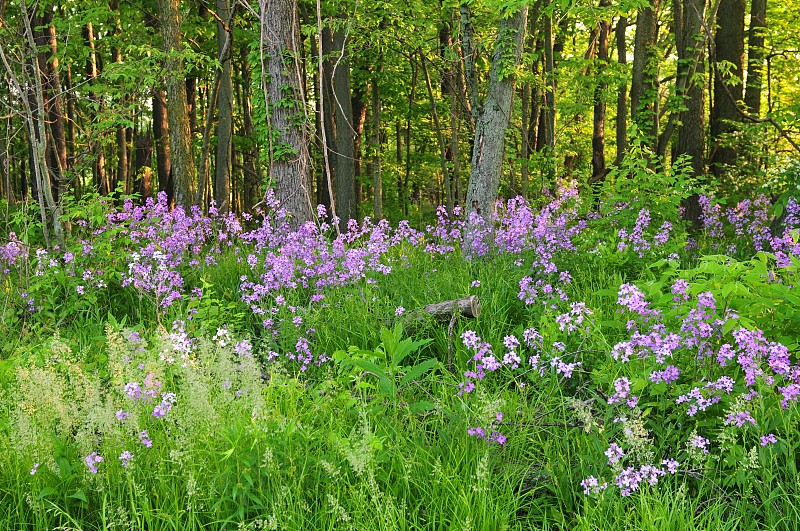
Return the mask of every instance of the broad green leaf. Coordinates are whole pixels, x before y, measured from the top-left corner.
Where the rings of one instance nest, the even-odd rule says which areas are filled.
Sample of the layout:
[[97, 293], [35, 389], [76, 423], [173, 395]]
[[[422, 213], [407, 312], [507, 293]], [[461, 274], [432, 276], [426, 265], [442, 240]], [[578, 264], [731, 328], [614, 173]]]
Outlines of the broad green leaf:
[[432, 358], [421, 362], [410, 369], [401, 380], [400, 385], [402, 387], [415, 380], [438, 365], [439, 361], [436, 358]]

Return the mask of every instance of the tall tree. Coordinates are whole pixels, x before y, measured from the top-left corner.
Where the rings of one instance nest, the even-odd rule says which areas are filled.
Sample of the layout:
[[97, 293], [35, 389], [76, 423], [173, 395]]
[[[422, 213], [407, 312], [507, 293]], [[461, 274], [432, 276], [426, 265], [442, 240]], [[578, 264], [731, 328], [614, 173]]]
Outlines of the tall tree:
[[260, 0], [261, 50], [264, 94], [267, 103], [270, 132], [269, 159], [269, 176], [273, 181], [277, 199], [292, 216], [292, 222], [297, 225], [314, 219], [313, 192], [311, 184], [312, 164], [309, 148], [310, 142], [303, 78], [300, 62], [301, 56], [297, 0]]
[[466, 200], [469, 212], [477, 212], [486, 219], [491, 215], [497, 195], [501, 176], [506, 130], [509, 124], [515, 79], [514, 73], [520, 61], [527, 23], [528, 4], [516, 5], [508, 8], [501, 16], [489, 77], [487, 93], [482, 101], [478, 100], [477, 75], [475, 68], [475, 50], [474, 33], [467, 28], [472, 28], [472, 16], [469, 4], [461, 3], [462, 23], [462, 43], [467, 71], [468, 86], [475, 123], [475, 137], [473, 146], [471, 168]]
[[219, 88], [217, 94], [218, 121], [217, 126], [217, 143], [214, 188], [214, 199], [220, 212], [228, 212], [231, 207], [232, 143], [233, 133], [233, 91], [231, 57], [233, 32], [231, 26], [233, 16], [230, 0], [216, 0], [217, 18], [217, 42], [218, 58], [220, 63], [219, 76]]
[[[592, 144], [592, 175], [591, 180], [595, 182], [603, 180], [607, 172], [605, 158], [605, 117], [606, 109], [605, 94], [607, 87], [607, 83], [603, 76], [603, 72], [607, 69], [609, 58], [608, 50], [609, 42], [610, 22], [601, 11], [601, 19], [598, 24], [599, 28], [597, 34], [597, 60], [598, 80], [594, 95], [593, 127]], [[600, 0], [600, 9], [610, 7], [610, 0]]]
[[[86, 76], [90, 86], [89, 99], [91, 103], [89, 115], [89, 120], [94, 123], [97, 115], [103, 110], [103, 99], [97, 92], [95, 86], [99, 76], [98, 60], [95, 45], [94, 25], [90, 22], [83, 26], [83, 38], [88, 51], [86, 63]], [[102, 195], [106, 195], [111, 191], [107, 177], [105, 155], [101, 141], [102, 135], [98, 134], [91, 139], [89, 145], [92, 152], [97, 154], [93, 164], [93, 178], [96, 189]]]
[[767, 0], [752, 0], [751, 6], [750, 21], [748, 36], [748, 53], [747, 82], [745, 96], [745, 104], [749, 112], [755, 116], [759, 116], [761, 111], [761, 99], [763, 79], [764, 48], [765, 34], [767, 23]]
[[730, 122], [741, 120], [737, 105], [743, 94], [744, 17], [745, 13], [745, 0], [720, 0], [717, 16], [717, 29], [714, 39], [714, 87], [710, 126], [712, 138], [715, 144], [711, 160], [711, 170], [719, 177], [725, 170], [725, 166], [735, 165], [736, 153], [733, 148], [721, 145], [722, 137], [731, 130]]
[[322, 89], [325, 93], [323, 114], [326, 121], [326, 135], [333, 178], [336, 213], [340, 219], [339, 228], [345, 232], [349, 219], [357, 219], [357, 205], [355, 197], [354, 140], [355, 132], [354, 127], [350, 75], [349, 52], [344, 28], [339, 26], [334, 28], [328, 27], [323, 28], [323, 70]]
[[[616, 120], [616, 155], [615, 164], [620, 165], [628, 149], [627, 126], [628, 100], [627, 102], [627, 87], [626, 82], [622, 81], [618, 90], [617, 97]], [[627, 17], [621, 16], [617, 23], [615, 31], [615, 37], [617, 52], [617, 60], [620, 65], [627, 65], [627, 42], [626, 38], [627, 24]]]
[[[673, 0], [674, 27], [678, 59], [676, 85], [676, 91], [679, 97], [679, 123], [677, 141], [675, 147], [675, 156], [688, 155], [691, 159], [692, 177], [704, 176], [705, 170], [704, 89], [703, 83], [705, 39], [703, 29], [705, 24], [706, 0]], [[684, 201], [684, 218], [699, 229], [700, 213], [699, 196], [695, 194]], [[662, 155], [666, 148], [659, 149]], [[674, 123], [671, 115], [670, 124]]]
[[637, 14], [634, 44], [634, 57], [630, 96], [631, 112], [631, 119], [637, 126], [641, 134], [647, 139], [651, 146], [655, 148], [658, 137], [658, 124], [659, 120], [658, 101], [658, 54], [656, 46], [657, 40], [657, 23], [660, 0], [651, 0], [649, 4], [639, 9]]
[[183, 49], [182, 28], [183, 17], [179, 0], [157, 0], [163, 48], [166, 56], [165, 66], [166, 106], [169, 129], [170, 159], [171, 163], [170, 170], [174, 188], [174, 203], [179, 206], [188, 207], [194, 202], [196, 185], [195, 172], [195, 164], [192, 146], [192, 136], [189, 119], [186, 85], [186, 73], [185, 64], [181, 54]]

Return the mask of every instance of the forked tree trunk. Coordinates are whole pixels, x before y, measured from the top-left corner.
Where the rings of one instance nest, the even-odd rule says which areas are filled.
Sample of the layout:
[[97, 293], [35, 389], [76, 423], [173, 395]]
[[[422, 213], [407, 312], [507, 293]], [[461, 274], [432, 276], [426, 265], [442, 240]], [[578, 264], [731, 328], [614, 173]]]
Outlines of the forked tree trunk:
[[[477, 108], [473, 101], [473, 112], [475, 116], [475, 138], [473, 148], [471, 170], [467, 194], [467, 212], [476, 212], [486, 219], [490, 218], [497, 195], [500, 182], [504, 150], [505, 134], [509, 124], [514, 86], [514, 71], [520, 60], [527, 23], [528, 5], [522, 5], [510, 16], [501, 19], [491, 66], [489, 84], [486, 96]], [[470, 15], [468, 5], [462, 3], [462, 19], [466, 9], [466, 16]], [[477, 94], [477, 87], [469, 89], [473, 95]], [[465, 56], [468, 49], [472, 47], [472, 42], [465, 49]]]

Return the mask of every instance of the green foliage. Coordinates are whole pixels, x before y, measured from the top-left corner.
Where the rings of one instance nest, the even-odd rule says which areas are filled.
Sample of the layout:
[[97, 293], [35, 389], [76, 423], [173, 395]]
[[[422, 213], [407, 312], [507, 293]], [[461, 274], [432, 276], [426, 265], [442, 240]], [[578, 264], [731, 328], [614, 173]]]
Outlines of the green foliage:
[[[392, 331], [382, 326], [380, 333], [381, 343], [373, 352], [351, 347], [346, 351], [342, 350], [334, 352], [332, 359], [352, 378], [358, 381], [356, 388], [371, 388], [376, 391], [378, 396], [391, 402], [396, 406], [404, 393], [420, 378], [434, 369], [440, 364], [434, 357], [412, 365], [402, 365], [407, 357], [431, 342], [430, 338], [414, 342], [411, 338], [402, 339], [402, 325], [398, 322]], [[416, 401], [407, 404], [410, 413], [420, 413], [434, 408], [435, 405], [428, 401]], [[353, 368], [377, 379], [377, 386], [368, 384], [353, 370]]]

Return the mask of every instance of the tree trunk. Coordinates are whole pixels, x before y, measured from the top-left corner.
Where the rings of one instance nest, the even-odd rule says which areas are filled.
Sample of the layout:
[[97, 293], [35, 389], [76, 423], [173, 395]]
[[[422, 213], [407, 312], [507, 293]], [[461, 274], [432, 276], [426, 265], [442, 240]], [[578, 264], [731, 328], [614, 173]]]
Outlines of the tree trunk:
[[658, 138], [658, 123], [659, 119], [657, 106], [658, 96], [658, 64], [659, 60], [656, 49], [657, 31], [657, 18], [660, 0], [652, 0], [651, 4], [638, 10], [636, 26], [633, 68], [630, 97], [631, 109], [631, 119], [646, 142], [655, 151]]
[[[704, 69], [703, 53], [705, 46], [703, 27], [706, 8], [706, 0], [673, 0], [673, 10], [678, 60], [676, 85], [678, 94], [681, 98], [680, 124], [675, 149], [675, 156], [686, 155], [691, 156], [692, 177], [696, 178], [705, 175], [704, 88], [701, 80]], [[700, 229], [700, 213], [699, 196], [695, 193], [684, 201], [684, 218], [696, 229]]]
[[349, 62], [345, 32], [341, 27], [333, 31], [326, 27], [323, 31], [323, 51], [325, 55], [323, 80], [325, 93], [325, 110], [327, 140], [332, 146], [330, 150], [331, 170], [333, 175], [334, 195], [337, 215], [340, 219], [339, 228], [342, 232], [347, 231], [347, 224], [350, 219], [357, 219], [357, 204], [355, 198], [354, 135]]
[[[717, 16], [717, 30], [715, 35], [714, 78], [713, 104], [711, 110], [711, 136], [715, 144], [710, 166], [713, 173], [718, 177], [726, 171], [724, 166], [733, 166], [736, 162], [736, 152], [732, 147], [720, 147], [721, 137], [732, 130], [729, 121], [740, 121], [740, 116], [737, 110], [737, 102], [742, 99], [743, 93], [742, 83], [743, 73], [745, 0], [720, 0]], [[729, 72], [723, 73], [719, 66], [723, 60], [733, 65]]]
[[[544, 92], [544, 104], [541, 110], [541, 116], [540, 129], [543, 140], [543, 146], [552, 150], [555, 148], [555, 97], [556, 83], [554, 67], [554, 61], [553, 24], [551, 15], [546, 15], [544, 21], [544, 77], [546, 88]], [[550, 5], [550, 0], [545, 0], [546, 7]]]
[[[616, 154], [615, 165], [619, 166], [623, 160], [628, 148], [627, 135], [627, 84], [622, 80], [617, 94], [616, 135]], [[622, 16], [616, 25], [615, 35], [617, 50], [618, 63], [621, 65], [627, 65], [627, 44], [626, 40], [627, 18]]]
[[58, 69], [57, 48], [58, 44], [55, 27], [52, 23], [53, 17], [52, 7], [45, 7], [41, 16], [35, 16], [32, 22], [35, 43], [39, 51], [37, 55], [39, 70], [42, 76], [44, 103], [46, 117], [46, 147], [48, 167], [52, 184], [53, 200], [58, 203], [66, 185], [66, 172], [68, 167], [66, 141], [65, 124], [62, 108], [62, 101], [61, 88]]
[[437, 110], [431, 81], [426, 62], [427, 60], [420, 48], [418, 51], [429, 97], [431, 113], [434, 125], [434, 130], [438, 143], [440, 154], [440, 165], [444, 183], [448, 214], [453, 212], [454, 204], [453, 189], [447, 163], [447, 148]]
[[268, 117], [271, 134], [269, 150], [270, 156], [270, 178], [274, 181], [275, 194], [282, 207], [290, 213], [292, 223], [296, 226], [315, 219], [311, 174], [312, 164], [309, 148], [310, 141], [307, 116], [305, 110], [306, 101], [300, 63], [300, 45], [299, 24], [296, 0], [260, 0], [261, 45], [262, 53], [262, 83], [268, 108]]
[[[97, 81], [99, 74], [95, 45], [94, 29], [92, 24], [88, 23], [83, 28], [84, 43], [88, 49], [88, 54], [86, 62], [86, 74], [89, 85], [89, 93], [88, 97], [91, 104], [89, 114], [89, 119], [93, 126], [90, 130], [93, 132], [97, 114], [102, 110], [103, 106], [102, 98], [98, 96], [93, 88]], [[93, 180], [97, 191], [104, 196], [110, 192], [106, 171], [104, 150], [101, 144], [102, 135], [99, 131], [89, 137], [89, 149], [96, 157], [93, 166]]]
[[747, 83], [745, 95], [745, 103], [750, 113], [755, 116], [759, 116], [761, 111], [762, 78], [764, 58], [764, 45], [766, 26], [767, 0], [752, 0], [749, 32], [748, 37], [748, 54]]
[[157, 0], [161, 33], [163, 42], [163, 48], [166, 55], [165, 68], [166, 77], [167, 115], [169, 126], [169, 138], [171, 163], [170, 172], [173, 181], [175, 205], [187, 208], [191, 205], [195, 198], [196, 181], [195, 176], [195, 164], [192, 146], [192, 134], [190, 125], [187, 98], [185, 66], [181, 56], [182, 45], [180, 0]]
[[247, 57], [248, 53], [247, 47], [241, 48], [242, 94], [243, 138], [244, 143], [243, 152], [244, 165], [243, 188], [243, 208], [245, 212], [251, 212], [253, 207], [259, 200], [259, 188], [263, 180], [259, 156], [259, 149], [255, 139], [255, 128], [252, 113], [251, 80], [251, 68]]
[[524, 5], [516, 10], [511, 16], [501, 19], [490, 72], [489, 85], [485, 99], [477, 109], [473, 106], [473, 111], [476, 115], [476, 129], [472, 157], [471, 171], [467, 193], [467, 207], [469, 212], [476, 212], [486, 219], [491, 217], [499, 186], [502, 168], [505, 134], [510, 119], [512, 98], [514, 90], [514, 70], [520, 61], [527, 23], [528, 6]]
[[[125, 125], [120, 122], [116, 126], [116, 143], [118, 159], [117, 162], [117, 181], [124, 183], [124, 192], [129, 195], [132, 191], [132, 181], [129, 170], [129, 158], [128, 154], [127, 129]], [[122, 31], [119, 12], [119, 0], [111, 0], [109, 4], [110, 9], [114, 14], [114, 35], [117, 36], [121, 35]], [[118, 64], [122, 63], [122, 56], [119, 47], [112, 47], [111, 52], [113, 62]], [[127, 96], [124, 94], [118, 97], [123, 106]]]
[[[603, 77], [609, 60], [608, 52], [610, 21], [604, 19], [599, 22], [597, 49], [597, 61], [596, 76], [598, 80], [594, 96], [592, 151], [592, 173], [591, 182], [601, 182], [605, 177], [607, 172], [605, 158], [605, 117], [606, 109], [605, 94], [607, 87], [607, 83]], [[600, 0], [600, 9], [610, 6], [610, 0]]]
[[231, 208], [232, 145], [233, 129], [233, 88], [231, 70], [232, 43], [233, 33], [230, 26], [233, 18], [230, 0], [216, 0], [217, 15], [222, 19], [217, 21], [217, 40], [218, 56], [221, 68], [218, 96], [218, 104], [217, 143], [214, 188], [214, 197], [219, 213], [227, 213]]
[[154, 90], [152, 100], [152, 107], [153, 133], [157, 159], [158, 185], [158, 191], [167, 193], [170, 204], [172, 204], [173, 194], [173, 189], [171, 175], [171, 163], [169, 137], [169, 125], [165, 103], [166, 96], [164, 90]]
[[353, 119], [354, 137], [353, 141], [354, 159], [353, 163], [354, 181], [354, 192], [356, 205], [360, 204], [363, 198], [362, 184], [361, 180], [363, 163], [361, 150], [361, 146], [366, 116], [367, 105], [366, 96], [366, 90], [363, 85], [359, 85], [352, 91], [351, 104], [353, 112]]
[[[381, 145], [381, 104], [378, 79], [375, 75], [372, 80], [372, 137], [372, 161], [373, 197], [373, 210], [374, 218], [378, 220], [383, 218], [383, 197], [381, 163], [380, 153]], [[379, 66], [378, 68], [379, 72], [383, 68]]]

